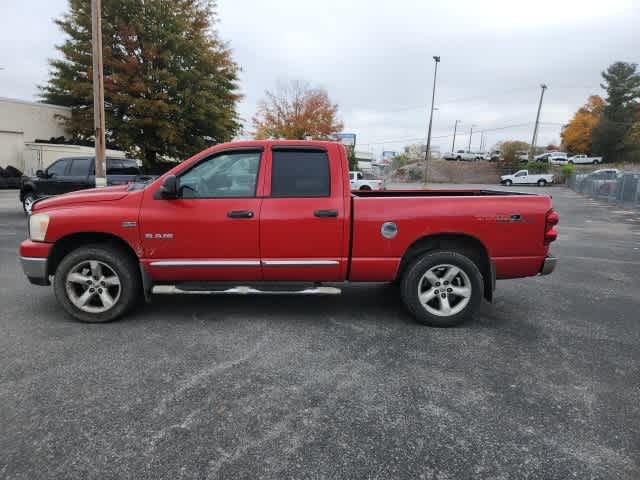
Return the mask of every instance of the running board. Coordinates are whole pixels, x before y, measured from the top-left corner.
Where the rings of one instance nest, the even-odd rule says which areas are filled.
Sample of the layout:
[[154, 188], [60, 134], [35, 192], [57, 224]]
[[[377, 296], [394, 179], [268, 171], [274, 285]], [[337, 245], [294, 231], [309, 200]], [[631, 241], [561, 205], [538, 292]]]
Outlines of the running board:
[[310, 287], [298, 290], [286, 290], [278, 289], [270, 290], [247, 286], [238, 286], [222, 289], [205, 289], [188, 287], [180, 289], [180, 285], [157, 285], [152, 288], [152, 294], [237, 294], [241, 295], [252, 294], [283, 295], [336, 295], [341, 294], [341, 289], [333, 287], [319, 286]]

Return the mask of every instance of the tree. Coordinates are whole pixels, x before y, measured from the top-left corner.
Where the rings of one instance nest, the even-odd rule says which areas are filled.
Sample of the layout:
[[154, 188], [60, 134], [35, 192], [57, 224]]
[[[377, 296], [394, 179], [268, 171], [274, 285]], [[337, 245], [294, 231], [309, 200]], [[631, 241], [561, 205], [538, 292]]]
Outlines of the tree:
[[514, 162], [519, 161], [517, 152], [522, 151], [529, 152], [530, 146], [527, 142], [519, 141], [504, 141], [500, 146], [500, 150], [504, 161], [510, 163]]
[[628, 151], [632, 151], [636, 152], [640, 151], [640, 121], [635, 121], [628, 130], [623, 140], [625, 149]]
[[346, 146], [349, 168], [350, 171], [358, 171], [359, 169], [358, 162], [355, 151], [355, 147], [353, 146]]
[[275, 92], [267, 91], [264, 98], [259, 102], [256, 114], [253, 118], [253, 123], [256, 138], [270, 138], [303, 139], [309, 136], [315, 139], [329, 139], [334, 134], [342, 130], [343, 125], [337, 118], [338, 106], [330, 101], [327, 91], [321, 88], [312, 88], [308, 83], [296, 80], [286, 83], [279, 83]]
[[616, 62], [610, 66], [602, 74], [604, 81], [600, 86], [607, 91], [606, 105], [598, 124], [593, 131], [592, 140], [592, 149], [594, 153], [604, 156], [608, 160], [616, 160], [621, 154], [625, 148], [624, 139], [634, 120], [635, 115], [638, 109], [638, 102], [640, 98], [640, 75], [637, 71], [637, 63]]
[[562, 128], [561, 136], [564, 148], [569, 152], [574, 154], [589, 153], [591, 150], [591, 143], [593, 130], [598, 124], [606, 103], [600, 96], [593, 95], [588, 98], [587, 103], [576, 112], [568, 124]]
[[[102, 13], [106, 133], [107, 141], [118, 145], [134, 155], [141, 155], [146, 165], [153, 165], [160, 156], [184, 158], [211, 144], [230, 140], [240, 128], [235, 106], [240, 97], [237, 90], [238, 68], [233, 61], [228, 47], [213, 30], [215, 22], [215, 0], [102, 0]], [[58, 48], [64, 58], [50, 61], [51, 69], [49, 83], [40, 89], [43, 101], [72, 107], [72, 115], [66, 126], [73, 139], [93, 137], [92, 65], [91, 42], [91, 8], [88, 0], [69, 0], [69, 12], [55, 22], [68, 37]]]

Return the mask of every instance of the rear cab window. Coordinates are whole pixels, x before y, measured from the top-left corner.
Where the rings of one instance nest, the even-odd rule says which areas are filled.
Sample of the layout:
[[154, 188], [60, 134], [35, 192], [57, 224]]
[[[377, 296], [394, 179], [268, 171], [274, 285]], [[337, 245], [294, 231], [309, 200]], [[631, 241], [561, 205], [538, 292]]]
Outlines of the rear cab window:
[[68, 176], [81, 177], [85, 177], [89, 175], [92, 165], [92, 159], [88, 158], [73, 158], [71, 165]]
[[326, 151], [321, 150], [295, 149], [274, 149], [272, 152], [271, 197], [329, 197], [331, 192], [331, 182], [329, 170], [329, 159]]

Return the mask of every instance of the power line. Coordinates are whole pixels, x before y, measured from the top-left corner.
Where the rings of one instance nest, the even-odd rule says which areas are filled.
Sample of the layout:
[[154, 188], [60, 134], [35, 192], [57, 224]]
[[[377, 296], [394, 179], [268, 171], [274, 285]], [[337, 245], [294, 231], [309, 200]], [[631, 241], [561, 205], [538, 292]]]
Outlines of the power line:
[[[520, 87], [503, 91], [468, 97], [463, 97], [440, 101], [438, 105], [443, 105], [455, 103], [468, 102], [478, 100], [485, 100], [501, 95], [506, 95], [519, 92], [530, 91], [538, 87], [530, 86], [528, 87]], [[385, 109], [384, 112], [392, 113], [397, 112], [415, 110], [424, 110], [428, 107], [424, 105], [418, 105], [414, 106], [408, 106]], [[575, 86], [562, 86], [558, 87], [554, 86], [554, 89], [578, 89], [593, 90], [601, 87]]]
[[[391, 139], [382, 141], [378, 141], [363, 143], [359, 144], [364, 146], [389, 144], [398, 143], [405, 143], [415, 141], [425, 141], [427, 137], [424, 136], [420, 137], [415, 137]], [[479, 130], [474, 130], [475, 133], [486, 133], [516, 128], [527, 127], [535, 123], [531, 121], [526, 123], [512, 124], [498, 127], [481, 129]], [[445, 134], [447, 135], [432, 136], [431, 139], [444, 139], [453, 137], [453, 134]], [[563, 126], [563, 123], [545, 122], [540, 122], [539, 125]]]

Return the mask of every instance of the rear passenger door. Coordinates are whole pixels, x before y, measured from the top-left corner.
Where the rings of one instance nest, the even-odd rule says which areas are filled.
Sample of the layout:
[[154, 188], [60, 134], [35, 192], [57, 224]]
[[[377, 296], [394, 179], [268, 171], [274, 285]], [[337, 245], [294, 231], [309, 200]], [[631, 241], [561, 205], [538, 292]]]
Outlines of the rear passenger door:
[[343, 172], [338, 161], [330, 162], [328, 152], [322, 149], [283, 147], [272, 147], [268, 175], [268, 184], [260, 215], [260, 250], [264, 280], [297, 281], [342, 281], [347, 254], [344, 241], [346, 212], [343, 181], [348, 172]]
[[90, 174], [93, 168], [93, 159], [88, 157], [84, 158], [73, 158], [71, 161], [71, 165], [68, 171], [68, 175], [64, 182], [65, 186], [65, 192], [80, 190], [89, 188], [95, 185], [89, 183]]

